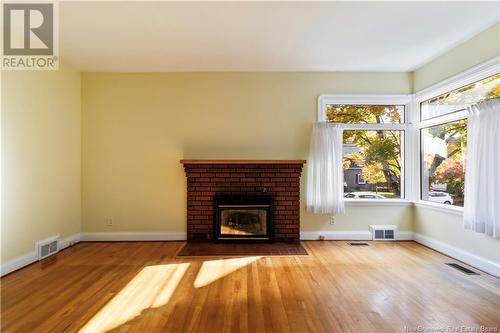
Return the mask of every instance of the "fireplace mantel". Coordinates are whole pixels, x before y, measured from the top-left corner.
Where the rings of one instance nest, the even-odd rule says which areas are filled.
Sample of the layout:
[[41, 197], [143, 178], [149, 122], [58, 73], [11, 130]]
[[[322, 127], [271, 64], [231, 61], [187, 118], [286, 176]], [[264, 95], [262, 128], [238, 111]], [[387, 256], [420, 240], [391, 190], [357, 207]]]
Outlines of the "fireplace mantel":
[[233, 160], [211, 159], [186, 159], [184, 160], [180, 160], [180, 164], [305, 164], [307, 160]]

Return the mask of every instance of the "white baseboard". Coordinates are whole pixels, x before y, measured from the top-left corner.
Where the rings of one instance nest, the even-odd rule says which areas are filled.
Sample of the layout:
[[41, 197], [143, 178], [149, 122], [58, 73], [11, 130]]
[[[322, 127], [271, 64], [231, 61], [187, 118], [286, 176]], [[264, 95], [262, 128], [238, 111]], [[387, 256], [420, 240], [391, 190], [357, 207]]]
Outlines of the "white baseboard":
[[10, 260], [1, 264], [1, 276], [3, 276], [21, 268], [30, 264], [37, 261], [38, 260], [38, 256], [36, 250], [16, 258]]
[[500, 278], [500, 264], [494, 262], [487, 259], [455, 247], [443, 242], [417, 233], [413, 233], [414, 240], [419, 243], [467, 264], [492, 275]]
[[184, 232], [85, 232], [80, 234], [80, 241], [181, 241], [187, 239], [187, 234]]
[[[59, 240], [59, 251], [64, 249], [81, 241], [151, 241], [174, 240], [186, 240], [187, 237], [185, 232], [144, 232], [140, 233], [128, 232], [101, 232], [97, 233], [78, 233]], [[0, 276], [3, 276], [28, 265], [38, 261], [38, 256], [35, 250], [21, 256], [2, 263], [0, 269]]]
[[[300, 240], [319, 240], [319, 236], [324, 236], [326, 240], [372, 240], [372, 235], [370, 231], [361, 231], [302, 231], [300, 234]], [[409, 231], [396, 231], [396, 240], [413, 240], [413, 232]]]
[[300, 231], [300, 240], [319, 240], [320, 236], [324, 236], [324, 240], [372, 240], [372, 234], [368, 231]]
[[411, 231], [396, 231], [396, 240], [414, 240], [414, 233]]
[[81, 233], [77, 233], [65, 238], [60, 240], [59, 243], [59, 250], [61, 250], [80, 242]]
[[[34, 251], [28, 253], [16, 258], [12, 259], [1, 264], [0, 272], [0, 276], [3, 276], [21, 268], [38, 261], [38, 255], [35, 249]], [[80, 241], [80, 234], [78, 233], [65, 238], [59, 240], [59, 251]]]

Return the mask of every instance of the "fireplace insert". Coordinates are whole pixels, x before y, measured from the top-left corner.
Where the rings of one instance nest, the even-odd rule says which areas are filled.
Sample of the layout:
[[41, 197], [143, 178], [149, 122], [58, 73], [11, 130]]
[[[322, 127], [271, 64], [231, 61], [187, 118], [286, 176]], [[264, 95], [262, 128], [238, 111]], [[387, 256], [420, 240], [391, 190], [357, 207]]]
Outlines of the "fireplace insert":
[[214, 198], [214, 238], [216, 242], [273, 242], [274, 201], [272, 196], [264, 195], [216, 195]]

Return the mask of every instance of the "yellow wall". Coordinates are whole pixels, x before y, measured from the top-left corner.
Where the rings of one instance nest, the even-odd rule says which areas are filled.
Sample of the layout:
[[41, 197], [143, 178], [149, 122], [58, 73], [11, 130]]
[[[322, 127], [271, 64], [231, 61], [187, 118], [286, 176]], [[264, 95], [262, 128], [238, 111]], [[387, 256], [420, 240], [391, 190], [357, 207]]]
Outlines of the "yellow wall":
[[[388, 224], [397, 225], [399, 231], [412, 231], [413, 226], [412, 205], [398, 206], [381, 206], [376, 204], [371, 205], [361, 206], [360, 205], [352, 206], [347, 205], [345, 214], [339, 215], [335, 217], [335, 226], [330, 226], [330, 215], [317, 215], [306, 212], [304, 207], [302, 207], [301, 222], [301, 231], [369, 231], [368, 226], [372, 224]], [[304, 206], [305, 200], [305, 195], [303, 190], [302, 192], [301, 204]], [[305, 182], [303, 182], [303, 187], [305, 190]]]
[[[316, 119], [318, 95], [322, 93], [411, 93], [411, 75], [401, 73], [148, 73], [139, 74], [101, 73], [83, 73], [82, 78], [82, 227], [85, 232], [120, 231], [185, 231], [186, 225], [185, 201], [186, 185], [185, 176], [179, 160], [185, 158], [297, 159], [307, 159], [311, 125]], [[387, 207], [357, 207], [348, 209], [348, 214], [338, 218], [338, 224], [330, 227], [329, 216], [308, 214], [302, 209], [302, 230], [368, 230], [367, 225], [374, 223], [396, 223], [403, 230], [411, 229], [411, 208], [398, 207], [388, 213]], [[114, 217], [115, 224], [112, 228], [105, 225], [106, 217]], [[305, 178], [302, 182], [303, 197], [305, 192]]]
[[489, 236], [464, 229], [463, 224], [463, 219], [461, 215], [459, 216], [425, 207], [415, 207], [415, 218], [414, 231], [417, 233], [445, 243], [454, 247], [488, 259], [496, 263], [500, 263], [500, 240]]
[[62, 64], [60, 71], [2, 71], [2, 114], [1, 125], [2, 159], [2, 189], [1, 238], [2, 262], [34, 251], [34, 242], [59, 233], [62, 238], [80, 232], [80, 172], [81, 168], [80, 133], [80, 73]]
[[484, 31], [454, 48], [444, 54], [418, 69], [414, 73], [414, 91], [417, 92], [431, 85], [461, 72], [467, 69], [500, 55], [500, 23], [497, 24]]

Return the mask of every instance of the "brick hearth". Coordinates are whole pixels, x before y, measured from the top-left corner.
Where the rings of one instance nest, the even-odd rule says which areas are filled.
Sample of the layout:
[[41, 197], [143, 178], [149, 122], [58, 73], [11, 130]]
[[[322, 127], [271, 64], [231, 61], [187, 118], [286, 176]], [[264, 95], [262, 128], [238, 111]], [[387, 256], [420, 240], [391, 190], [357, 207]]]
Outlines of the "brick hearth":
[[213, 239], [213, 199], [216, 194], [233, 194], [238, 195], [266, 193], [274, 195], [275, 201], [275, 214], [274, 229], [275, 241], [298, 242], [300, 233], [300, 178], [304, 160], [256, 160], [252, 161], [232, 160], [182, 160], [187, 178], [187, 240], [201, 240], [205, 241]]

